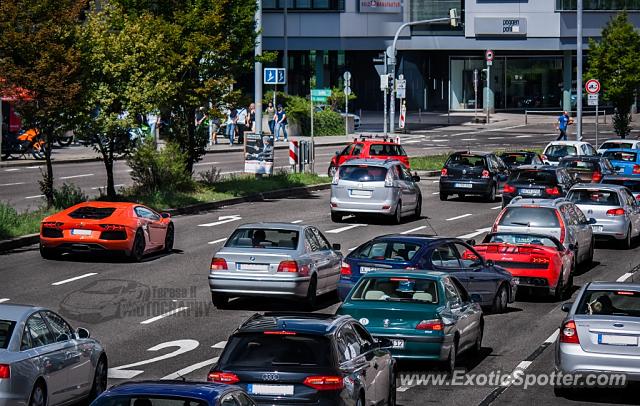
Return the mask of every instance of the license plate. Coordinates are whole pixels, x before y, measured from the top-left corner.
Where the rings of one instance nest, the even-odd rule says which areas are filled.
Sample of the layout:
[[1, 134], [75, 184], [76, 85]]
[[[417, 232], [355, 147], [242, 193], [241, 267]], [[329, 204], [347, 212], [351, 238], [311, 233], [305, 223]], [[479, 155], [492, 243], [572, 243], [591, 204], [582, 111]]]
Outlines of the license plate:
[[539, 189], [520, 189], [520, 193], [524, 195], [524, 194], [529, 195], [541, 195], [541, 190]]
[[72, 235], [78, 235], [89, 236], [92, 234], [92, 230], [80, 229], [72, 229], [71, 232]]
[[630, 346], [638, 346], [638, 337], [636, 336], [618, 335], [614, 335], [598, 334], [598, 343], [601, 344], [607, 345]]
[[380, 271], [384, 271], [384, 269], [375, 268], [371, 267], [360, 267], [360, 272], [361, 274], [365, 274], [371, 272]]
[[235, 265], [237, 270], [246, 271], [268, 271], [269, 269], [269, 265], [267, 264], [261, 264], [243, 263], [239, 263]]
[[397, 349], [403, 349], [405, 345], [405, 341], [401, 339], [391, 339], [392, 344], [392, 348]]
[[372, 191], [368, 190], [363, 190], [353, 189], [351, 190], [351, 194], [352, 196], [365, 197], [369, 197], [372, 195]]
[[617, 173], [622, 174], [624, 173], [624, 168], [622, 168], [618, 170]]
[[247, 390], [249, 394], [259, 395], [282, 396], [290, 396], [294, 394], [294, 385], [276, 385], [254, 384], [247, 384]]
[[454, 187], [459, 188], [465, 188], [470, 189], [474, 186], [470, 183], [456, 183], [455, 182]]
[[602, 232], [603, 230], [603, 226], [601, 225], [592, 225], [593, 232]]

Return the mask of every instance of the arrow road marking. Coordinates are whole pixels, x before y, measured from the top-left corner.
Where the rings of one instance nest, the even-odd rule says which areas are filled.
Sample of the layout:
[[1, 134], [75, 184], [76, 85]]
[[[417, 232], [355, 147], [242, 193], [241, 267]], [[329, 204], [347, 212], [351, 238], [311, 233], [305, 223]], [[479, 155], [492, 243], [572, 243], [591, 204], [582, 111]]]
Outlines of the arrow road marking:
[[241, 220], [243, 218], [237, 215], [231, 215], [229, 216], [219, 216], [217, 221], [216, 222], [201, 224], [197, 226], [204, 227], [210, 227], [227, 223]]
[[215, 358], [205, 360], [200, 362], [181, 369], [171, 374], [165, 376], [160, 379], [164, 380], [173, 380], [181, 378], [190, 373], [197, 370], [213, 364], [218, 361], [219, 357], [213, 357]]
[[353, 224], [351, 225], [339, 228], [326, 231], [326, 233], [332, 234], [336, 234], [353, 229], [359, 227], [365, 227], [368, 225], [366, 224]]
[[471, 233], [459, 236], [458, 238], [465, 239], [472, 238], [482, 234], [491, 230], [491, 227], [487, 227], [485, 228], [477, 229], [476, 231]]

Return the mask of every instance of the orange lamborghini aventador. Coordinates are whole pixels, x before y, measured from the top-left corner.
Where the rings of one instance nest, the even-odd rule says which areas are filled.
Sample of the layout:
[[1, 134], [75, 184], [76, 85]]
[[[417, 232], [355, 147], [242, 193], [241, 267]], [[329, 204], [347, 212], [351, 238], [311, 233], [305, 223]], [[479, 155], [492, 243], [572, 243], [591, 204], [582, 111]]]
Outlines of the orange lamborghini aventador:
[[122, 252], [133, 260], [140, 261], [146, 253], [157, 251], [169, 252], [173, 249], [174, 237], [174, 226], [168, 213], [159, 214], [149, 208], [139, 204], [127, 203], [97, 202], [93, 201], [81, 203], [46, 218], [41, 222], [40, 235], [40, 253], [44, 259], [54, 259], [64, 252], [115, 251]]

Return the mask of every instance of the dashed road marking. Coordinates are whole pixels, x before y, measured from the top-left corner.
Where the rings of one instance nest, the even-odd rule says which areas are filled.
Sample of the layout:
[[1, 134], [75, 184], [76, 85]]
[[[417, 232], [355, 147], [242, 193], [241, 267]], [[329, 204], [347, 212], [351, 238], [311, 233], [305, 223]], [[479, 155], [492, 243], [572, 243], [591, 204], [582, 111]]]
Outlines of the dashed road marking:
[[92, 174], [86, 174], [74, 175], [62, 177], [59, 178], [62, 180], [73, 179], [75, 178], [90, 177], [95, 175], [91, 173]]
[[336, 234], [356, 228], [361, 227], [365, 227], [368, 225], [366, 224], [354, 224], [343, 227], [326, 231], [325, 233], [332, 234]]
[[472, 214], [468, 213], [466, 214], [465, 214], [450, 218], [446, 219], [446, 221], [452, 221], [460, 219], [467, 217], [472, 216]]
[[219, 243], [224, 242], [228, 239], [226, 238], [222, 238], [220, 239], [208, 242], [209, 245], [213, 245]]
[[170, 316], [178, 313], [188, 309], [188, 307], [184, 306], [183, 306], [162, 314], [140, 322], [140, 324], [146, 325]]
[[471, 233], [459, 236], [458, 238], [465, 239], [473, 238], [486, 232], [490, 231], [491, 229], [490, 227], [486, 227], [486, 228], [477, 229], [476, 231]]
[[25, 199], [32, 199], [44, 197], [44, 195], [40, 194], [42, 195], [38, 195], [30, 196], [25, 197]]
[[27, 169], [37, 169], [41, 168], [41, 166], [28, 166]]
[[437, 195], [441, 192], [433, 192], [432, 195]]
[[10, 300], [9, 298], [1, 298], [0, 301], [0, 303], [2, 303], [6, 302]]
[[198, 162], [200, 163], [195, 163], [194, 166], [199, 166], [210, 165], [219, 164], [219, 162]]
[[9, 169], [5, 169], [5, 172], [13, 172], [21, 170], [18, 168], [11, 168]]
[[493, 207], [492, 206], [491, 210], [497, 210], [502, 208], [502, 205], [497, 206]]
[[295, 220], [290, 223], [294, 224], [298, 224], [303, 222], [303, 220]]
[[241, 217], [237, 215], [231, 215], [227, 216], [220, 216], [218, 217], [218, 221], [210, 223], [200, 224], [197, 226], [202, 227], [210, 227], [227, 223], [242, 220], [242, 217]]
[[533, 136], [531, 135], [521, 135], [519, 136], [514, 137], [516, 138], [530, 138]]
[[10, 186], [21, 185], [25, 184], [25, 182], [13, 182], [15, 183], [10, 183], [0, 184], [0, 187]]
[[461, 141], [477, 141], [477, 138], [463, 138], [465, 139], [461, 139]]
[[550, 343], [548, 344], [555, 342], [559, 334], [559, 329], [558, 329], [554, 331], [554, 333], [549, 336], [545, 341], [545, 343]]
[[428, 226], [420, 226], [415, 228], [401, 232], [400, 234], [404, 235], [408, 234], [425, 229]]
[[504, 137], [488, 137], [487, 139], [489, 140], [493, 140], [504, 139]]
[[61, 285], [78, 280], [97, 275], [97, 273], [88, 273], [79, 276], [67, 279], [61, 281], [55, 282], [50, 285], [54, 286], [58, 286]]
[[634, 274], [632, 273], [626, 273], [620, 277], [615, 281], [619, 282], [624, 282]]

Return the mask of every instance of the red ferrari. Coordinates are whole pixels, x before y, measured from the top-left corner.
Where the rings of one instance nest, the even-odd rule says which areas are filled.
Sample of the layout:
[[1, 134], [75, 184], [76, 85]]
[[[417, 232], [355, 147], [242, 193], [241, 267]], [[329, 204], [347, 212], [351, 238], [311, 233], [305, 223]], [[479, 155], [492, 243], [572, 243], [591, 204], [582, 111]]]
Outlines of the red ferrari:
[[573, 283], [574, 259], [573, 251], [562, 244], [554, 237], [545, 235], [498, 232], [488, 234], [482, 242], [474, 247], [479, 254], [486, 260], [491, 260], [495, 264], [505, 268], [512, 273], [519, 289], [526, 288], [533, 290], [544, 290], [559, 300], [563, 298], [565, 294], [570, 294]]
[[140, 261], [145, 254], [156, 251], [170, 252], [173, 248], [174, 240], [174, 226], [168, 213], [159, 214], [149, 208], [139, 204], [131, 203], [97, 202], [97, 201], [81, 203], [46, 218], [41, 222], [40, 235], [40, 252], [42, 257], [46, 259], [54, 259], [64, 252], [120, 251], [135, 261]]

